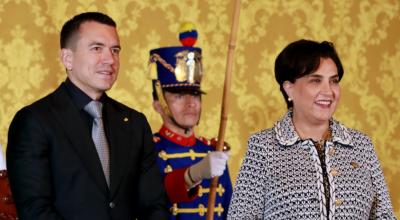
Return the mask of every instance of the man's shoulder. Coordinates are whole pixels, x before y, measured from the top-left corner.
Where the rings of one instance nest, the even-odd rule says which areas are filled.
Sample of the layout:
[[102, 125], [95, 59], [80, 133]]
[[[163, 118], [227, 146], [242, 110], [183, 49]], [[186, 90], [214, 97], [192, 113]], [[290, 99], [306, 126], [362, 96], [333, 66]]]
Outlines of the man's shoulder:
[[[14, 124], [24, 125], [28, 123], [28, 122], [37, 123], [42, 122], [49, 119], [49, 114], [56, 104], [54, 104], [58, 102], [54, 102], [54, 94], [56, 93], [57, 89], [53, 91], [45, 96], [40, 98], [25, 106], [18, 110], [15, 114], [11, 124], [10, 127]], [[59, 105], [62, 107], [60, 103]]]
[[197, 136], [196, 139], [201, 143], [205, 145], [214, 147], [215, 149], [216, 143], [216, 138], [207, 138], [203, 136]]
[[25, 106], [21, 109], [19, 110], [22, 111], [27, 110], [36, 111], [45, 110], [43, 109], [48, 108], [49, 105], [53, 103], [55, 103], [51, 101], [55, 99], [57, 95], [56, 94], [60, 92], [60, 88], [58, 88], [48, 94], [40, 98]]
[[[199, 142], [212, 148], [212, 150], [216, 150], [218, 143], [218, 138], [216, 137], [211, 138], [207, 138], [202, 136], [196, 137], [198, 138], [196, 139], [200, 141]], [[226, 141], [224, 141], [222, 150], [225, 151], [229, 151], [231, 148], [230, 144]]]

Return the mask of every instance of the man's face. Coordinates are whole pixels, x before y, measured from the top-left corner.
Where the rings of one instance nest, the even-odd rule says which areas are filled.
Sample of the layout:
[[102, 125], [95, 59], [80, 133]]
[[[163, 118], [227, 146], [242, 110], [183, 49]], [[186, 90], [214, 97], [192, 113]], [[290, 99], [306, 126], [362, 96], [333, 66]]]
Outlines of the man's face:
[[[175, 93], [165, 92], [164, 95], [167, 104], [169, 108], [172, 115], [177, 123], [182, 127], [188, 128], [192, 128], [197, 125], [200, 118], [201, 110], [201, 94], [181, 93]], [[175, 123], [168, 117], [167, 119], [164, 119], [164, 122], [167, 126]]]
[[[81, 24], [78, 35], [77, 42], [73, 42], [74, 45], [72, 49], [63, 49], [62, 54], [63, 63], [68, 71], [68, 78], [79, 88], [93, 99], [98, 99], [103, 93], [105, 91], [109, 90], [117, 79], [119, 68], [119, 57], [120, 47], [119, 38], [115, 27], [103, 24], [93, 21], [89, 21]], [[65, 59], [63, 57], [63, 53], [66, 53], [70, 56]]]

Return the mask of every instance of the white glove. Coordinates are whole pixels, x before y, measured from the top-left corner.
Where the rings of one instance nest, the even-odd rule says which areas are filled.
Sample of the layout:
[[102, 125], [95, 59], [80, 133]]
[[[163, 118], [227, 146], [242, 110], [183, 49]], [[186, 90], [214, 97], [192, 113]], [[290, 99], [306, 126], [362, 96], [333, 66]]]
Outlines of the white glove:
[[188, 175], [192, 183], [197, 183], [204, 179], [209, 179], [215, 177], [220, 176], [223, 174], [226, 167], [226, 164], [229, 157], [228, 152], [216, 151], [212, 151], [214, 152], [211, 152], [199, 162], [191, 166], [188, 170]]

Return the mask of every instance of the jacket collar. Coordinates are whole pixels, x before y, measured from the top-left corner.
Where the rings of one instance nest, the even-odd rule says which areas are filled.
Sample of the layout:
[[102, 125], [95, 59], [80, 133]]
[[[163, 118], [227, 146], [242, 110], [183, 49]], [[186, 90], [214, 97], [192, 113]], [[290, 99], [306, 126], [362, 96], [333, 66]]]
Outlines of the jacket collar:
[[[291, 146], [298, 142], [302, 141], [295, 130], [292, 120], [293, 113], [290, 109], [284, 116], [281, 120], [276, 122], [273, 128], [275, 132], [278, 141], [280, 145], [287, 146]], [[329, 122], [332, 133], [332, 143], [338, 143], [349, 146], [354, 146], [350, 133], [349, 129], [339, 122], [332, 118], [331, 118]]]
[[185, 137], [176, 133], [169, 129], [164, 125], [163, 125], [160, 130], [159, 133], [161, 136], [170, 141], [179, 145], [187, 147], [190, 147], [196, 144], [196, 139], [194, 133], [190, 136], [189, 137]]

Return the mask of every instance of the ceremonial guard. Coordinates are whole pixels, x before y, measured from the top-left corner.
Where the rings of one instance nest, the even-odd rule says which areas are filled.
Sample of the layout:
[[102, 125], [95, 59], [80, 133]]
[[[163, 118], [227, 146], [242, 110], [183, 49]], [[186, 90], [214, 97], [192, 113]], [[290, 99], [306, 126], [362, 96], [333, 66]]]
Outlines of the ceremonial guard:
[[203, 74], [201, 59], [201, 49], [193, 46], [197, 39], [197, 32], [192, 24], [187, 23], [182, 25], [179, 37], [183, 46], [167, 47], [158, 48], [150, 51], [150, 65], [156, 67], [157, 79], [153, 79], [153, 105], [156, 111], [161, 115], [163, 122], [161, 129], [153, 136], [159, 153], [158, 162], [160, 170], [164, 177], [164, 185], [170, 201], [171, 219], [188, 219], [193, 220], [206, 218], [206, 214], [210, 188], [210, 178], [219, 176], [214, 212], [214, 219], [226, 219], [232, 191], [232, 187], [226, 163], [228, 159], [228, 153], [215, 151], [216, 141], [195, 136], [193, 128], [199, 123], [201, 108], [201, 95], [206, 94], [199, 88]]

